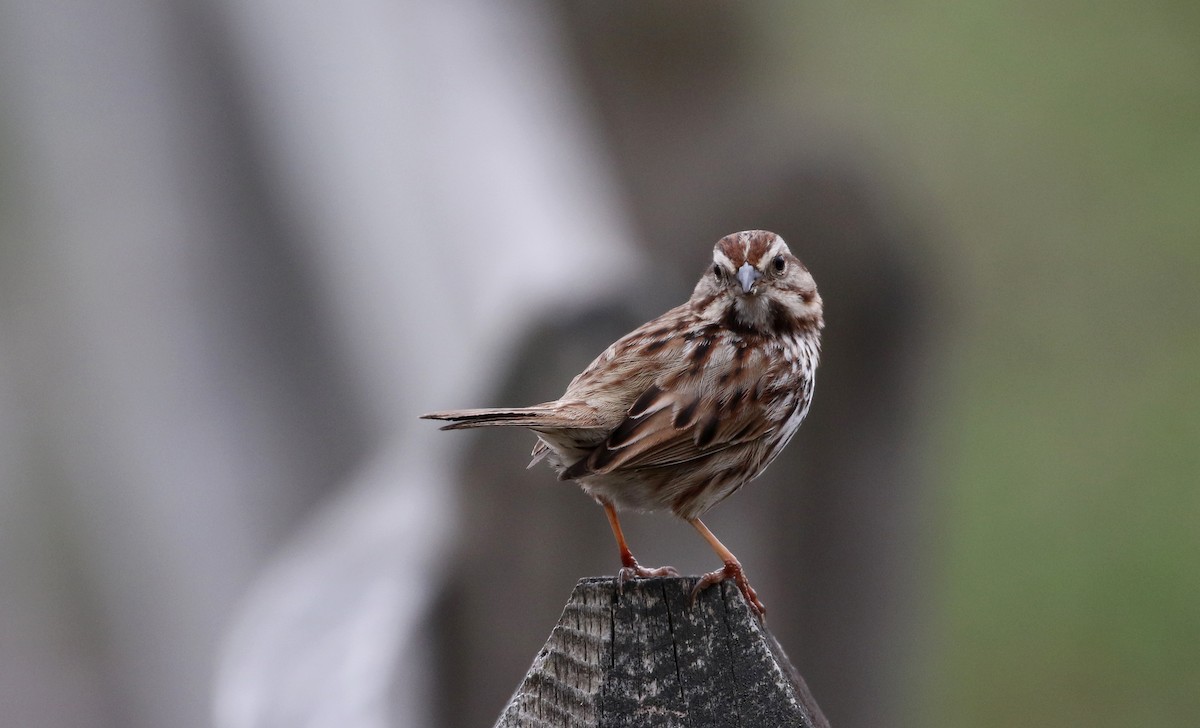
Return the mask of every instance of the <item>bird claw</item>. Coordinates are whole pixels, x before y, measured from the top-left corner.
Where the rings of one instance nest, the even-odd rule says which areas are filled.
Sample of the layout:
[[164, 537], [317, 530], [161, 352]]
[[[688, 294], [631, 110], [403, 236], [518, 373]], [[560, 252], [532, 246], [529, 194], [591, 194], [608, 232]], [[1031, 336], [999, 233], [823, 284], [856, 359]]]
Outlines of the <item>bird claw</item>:
[[653, 568], [642, 567], [635, 560], [631, 564], [627, 564], [618, 571], [617, 578], [618, 593], [623, 594], [624, 584], [628, 581], [643, 578], [670, 577], [680, 577], [679, 573], [674, 567], [668, 566]]
[[766, 609], [749, 583], [739, 562], [735, 561], [726, 561], [723, 568], [703, 575], [692, 590], [691, 601], [693, 605], [699, 593], [708, 587], [732, 578], [748, 605], [761, 621], [765, 621]]

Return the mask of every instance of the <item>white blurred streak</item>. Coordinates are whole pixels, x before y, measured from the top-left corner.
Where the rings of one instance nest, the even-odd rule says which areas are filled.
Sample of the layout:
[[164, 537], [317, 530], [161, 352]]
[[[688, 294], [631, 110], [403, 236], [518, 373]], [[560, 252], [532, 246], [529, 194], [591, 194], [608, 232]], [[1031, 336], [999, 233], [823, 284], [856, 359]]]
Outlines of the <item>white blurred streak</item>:
[[392, 427], [415, 427], [412, 410], [476, 403], [489, 388], [478, 357], [504, 357], [508, 343], [532, 313], [567, 301], [580, 302], [631, 274], [632, 255], [615, 209], [606, 169], [591, 145], [546, 25], [527, 2], [363, 0], [343, 3], [227, 2], [226, 8], [248, 72], [264, 138], [293, 216], [303, 222], [347, 347], [354, 354], [379, 415]]
[[329, 508], [293, 542], [253, 592], [238, 623], [228, 637], [226, 655], [219, 678], [216, 724], [225, 728], [250, 728], [254, 726], [415, 726], [431, 724], [428, 701], [431, 685], [426, 662], [429, 647], [418, 626], [426, 619], [449, 514], [441, 510], [445, 499], [431, 498], [421, 490], [434, 487], [448, 488], [443, 476], [424, 458], [398, 447], [384, 449], [385, 457], [362, 473], [348, 493]]
[[430, 655], [419, 630], [438, 587], [437, 564], [453, 531], [447, 439], [414, 417], [424, 409], [480, 403], [521, 327], [534, 312], [593, 296], [629, 274], [633, 260], [600, 161], [593, 154], [546, 27], [524, 2], [227, 3], [226, 11], [249, 77], [262, 139], [269, 140], [274, 175], [285, 185], [285, 204], [302, 225], [336, 326], [379, 426], [394, 434], [346, 493], [281, 559], [255, 590], [227, 644], [217, 691], [217, 723], [224, 728], [276, 726], [413, 726], [429, 724]]
[[18, 146], [30, 233], [18, 243], [20, 307], [13, 312], [12, 376], [32, 404], [37, 456], [46, 461], [60, 520], [82, 579], [55, 554], [39, 554], [31, 567], [62, 575], [82, 604], [73, 648], [98, 660], [96, 668], [69, 660], [46, 669], [57, 684], [87, 683], [92, 724], [186, 728], [210, 724], [212, 668], [222, 643], [215, 708], [220, 726], [417, 726], [429, 720], [429, 649], [419, 630], [439, 587], [437, 565], [454, 536], [449, 439], [415, 417], [423, 409], [479, 404], [530, 314], [581, 302], [636, 272], [625, 229], [546, 25], [530, 5], [517, 1], [288, 3], [226, 1], [220, 8], [269, 164], [268, 174], [319, 281], [322, 313], [336, 333], [379, 447], [253, 587], [238, 618], [230, 615], [298, 499], [290, 489], [307, 477], [286, 398], [273, 387], [273, 368], [222, 296], [225, 274], [213, 259], [236, 247], [247, 229], [222, 218], [215, 190], [228, 182], [203, 162], [224, 152], [209, 109], [200, 107], [189, 59], [176, 46], [180, 6], [136, 0], [37, 3], [0, 1], [0, 91]]

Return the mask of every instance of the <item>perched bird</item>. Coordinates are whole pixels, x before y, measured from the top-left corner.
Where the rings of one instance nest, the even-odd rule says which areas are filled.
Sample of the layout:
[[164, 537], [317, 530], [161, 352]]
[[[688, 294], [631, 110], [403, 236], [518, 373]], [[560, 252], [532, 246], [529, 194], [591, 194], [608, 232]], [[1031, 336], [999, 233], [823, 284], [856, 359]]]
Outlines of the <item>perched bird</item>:
[[731, 577], [760, 617], [766, 612], [736, 558], [698, 518], [707, 510], [759, 475], [782, 450], [807, 414], [812, 400], [823, 322], [822, 302], [811, 274], [776, 233], [754, 230], [727, 235], [715, 244], [711, 266], [700, 279], [690, 300], [618, 339], [571, 382], [560, 399], [528, 407], [454, 410], [427, 414], [423, 418], [450, 421], [442, 430], [504, 425], [526, 427], [538, 435], [530, 467], [544, 458], [563, 480], [574, 480], [605, 509], [621, 554], [620, 580], [677, 574], [672, 567], [642, 568], [626, 544], [616, 511], [670, 511], [694, 526], [723, 560], [724, 567], [702, 576], [692, 594]]

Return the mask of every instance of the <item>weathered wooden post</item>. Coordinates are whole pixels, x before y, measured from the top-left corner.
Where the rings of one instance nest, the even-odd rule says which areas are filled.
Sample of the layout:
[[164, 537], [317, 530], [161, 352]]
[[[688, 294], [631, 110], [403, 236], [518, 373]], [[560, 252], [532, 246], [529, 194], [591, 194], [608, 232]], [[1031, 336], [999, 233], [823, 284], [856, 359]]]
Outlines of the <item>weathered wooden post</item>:
[[828, 723], [778, 643], [750, 611], [738, 590], [729, 581], [703, 591], [693, 606], [689, 597], [695, 578], [659, 578], [626, 583], [621, 595], [612, 577], [582, 579], [577, 584], [549, 638], [497, 722], [497, 728], [536, 726], [606, 728], [615, 726], [776, 727], [828, 728]]

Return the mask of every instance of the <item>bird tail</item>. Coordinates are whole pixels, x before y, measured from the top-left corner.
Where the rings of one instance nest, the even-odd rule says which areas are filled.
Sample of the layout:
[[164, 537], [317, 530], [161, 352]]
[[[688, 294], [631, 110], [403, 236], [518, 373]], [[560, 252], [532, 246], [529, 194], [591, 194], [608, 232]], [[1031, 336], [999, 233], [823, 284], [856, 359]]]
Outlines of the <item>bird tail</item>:
[[490, 408], [455, 410], [422, 414], [421, 419], [445, 420], [451, 423], [441, 427], [440, 430], [451, 430], [495, 426], [522, 426], [527, 427], [548, 426], [561, 426], [559, 414], [556, 410], [544, 405], [516, 408]]

